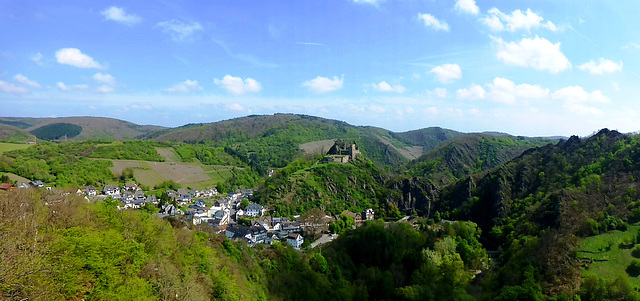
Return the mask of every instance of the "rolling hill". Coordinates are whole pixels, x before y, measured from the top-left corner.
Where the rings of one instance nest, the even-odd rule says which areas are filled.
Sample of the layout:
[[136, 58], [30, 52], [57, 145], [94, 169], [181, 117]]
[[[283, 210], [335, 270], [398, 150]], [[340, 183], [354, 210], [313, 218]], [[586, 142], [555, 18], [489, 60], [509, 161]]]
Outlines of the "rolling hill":
[[[69, 133], [74, 135], [67, 135], [67, 138], [80, 139], [114, 139], [118, 140], [127, 139], [133, 139], [140, 135], [150, 132], [163, 129], [165, 127], [145, 125], [139, 125], [129, 122], [116, 119], [100, 117], [72, 117], [50, 118], [32, 118], [10, 117], [1, 117], [0, 124], [12, 126], [30, 133], [35, 131], [35, 136], [42, 135], [43, 139], [54, 137], [56, 140], [65, 136], [65, 131], [58, 132], [64, 123], [81, 127], [80, 133], [75, 134], [75, 128]], [[56, 134], [51, 136], [52, 131]]]

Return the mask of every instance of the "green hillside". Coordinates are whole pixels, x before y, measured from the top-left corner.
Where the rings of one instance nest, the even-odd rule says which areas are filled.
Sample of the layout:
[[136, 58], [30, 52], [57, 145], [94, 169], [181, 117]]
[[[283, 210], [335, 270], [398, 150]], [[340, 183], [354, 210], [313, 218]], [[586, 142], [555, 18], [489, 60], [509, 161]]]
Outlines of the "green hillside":
[[426, 177], [442, 186], [452, 183], [465, 176], [494, 168], [518, 156], [526, 150], [551, 143], [550, 140], [539, 138], [528, 138], [505, 135], [498, 137], [485, 134], [460, 134], [443, 142], [416, 160], [409, 163], [407, 167], [407, 174], [418, 177]]

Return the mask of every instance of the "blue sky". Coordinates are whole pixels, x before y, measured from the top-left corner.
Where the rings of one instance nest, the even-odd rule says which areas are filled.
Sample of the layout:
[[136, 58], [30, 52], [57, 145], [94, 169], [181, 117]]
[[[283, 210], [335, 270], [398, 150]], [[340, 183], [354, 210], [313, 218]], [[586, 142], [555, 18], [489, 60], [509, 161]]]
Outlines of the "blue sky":
[[371, 125], [399, 131], [438, 126], [466, 132], [500, 131], [518, 135], [588, 135], [604, 127], [626, 132], [639, 131], [640, 51], [639, 1], [526, 1], [436, 0], [207, 1], [0, 1], [0, 92], [1, 116], [37, 117], [100, 116], [117, 118], [140, 124], [177, 126], [189, 123], [211, 122], [252, 114], [297, 113], [342, 120], [355, 125]]

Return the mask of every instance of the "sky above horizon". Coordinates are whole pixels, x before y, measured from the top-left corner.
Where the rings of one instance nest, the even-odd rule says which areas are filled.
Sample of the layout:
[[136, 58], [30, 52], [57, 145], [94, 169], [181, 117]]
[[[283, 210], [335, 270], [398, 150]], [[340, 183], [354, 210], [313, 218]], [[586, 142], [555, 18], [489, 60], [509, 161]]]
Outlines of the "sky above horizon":
[[0, 2], [0, 88], [1, 117], [47, 117], [96, 116], [116, 118], [136, 123], [175, 127], [189, 123], [207, 123], [253, 114], [296, 113], [342, 120], [355, 125], [372, 125], [398, 132], [434, 126], [466, 132], [497, 131], [526, 136], [588, 135], [604, 127], [625, 132], [639, 131], [640, 36], [639, 1], [597, 1], [365, 0], [281, 1], [8, 1]]

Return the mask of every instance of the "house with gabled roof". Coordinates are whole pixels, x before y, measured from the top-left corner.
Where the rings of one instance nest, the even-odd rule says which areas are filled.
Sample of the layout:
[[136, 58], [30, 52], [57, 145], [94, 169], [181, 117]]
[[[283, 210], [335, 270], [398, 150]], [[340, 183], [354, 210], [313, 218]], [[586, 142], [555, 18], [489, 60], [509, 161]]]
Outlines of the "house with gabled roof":
[[16, 186], [14, 184], [10, 183], [4, 183], [0, 184], [0, 190], [9, 191], [16, 189]]
[[244, 214], [248, 216], [254, 217], [258, 217], [262, 216], [264, 208], [260, 205], [258, 204], [252, 203], [246, 207], [244, 211], [245, 211]]
[[97, 194], [97, 193], [96, 189], [92, 186], [87, 186], [85, 187], [85, 191], [84, 193], [88, 196], [96, 196]]
[[125, 184], [123, 189], [126, 191], [133, 191], [140, 190], [140, 189], [137, 184], [136, 184], [132, 182], [131, 183], [127, 183]]
[[302, 245], [304, 242], [304, 238], [298, 233], [290, 233], [289, 235], [288, 233], [286, 240], [290, 245], [296, 249], [300, 249]]
[[119, 186], [115, 185], [105, 185], [103, 189], [103, 194], [110, 196], [116, 199], [119, 199], [120, 197], [120, 190]]
[[142, 190], [136, 190], [133, 194], [133, 196], [134, 200], [139, 201], [143, 201], [147, 198]]

